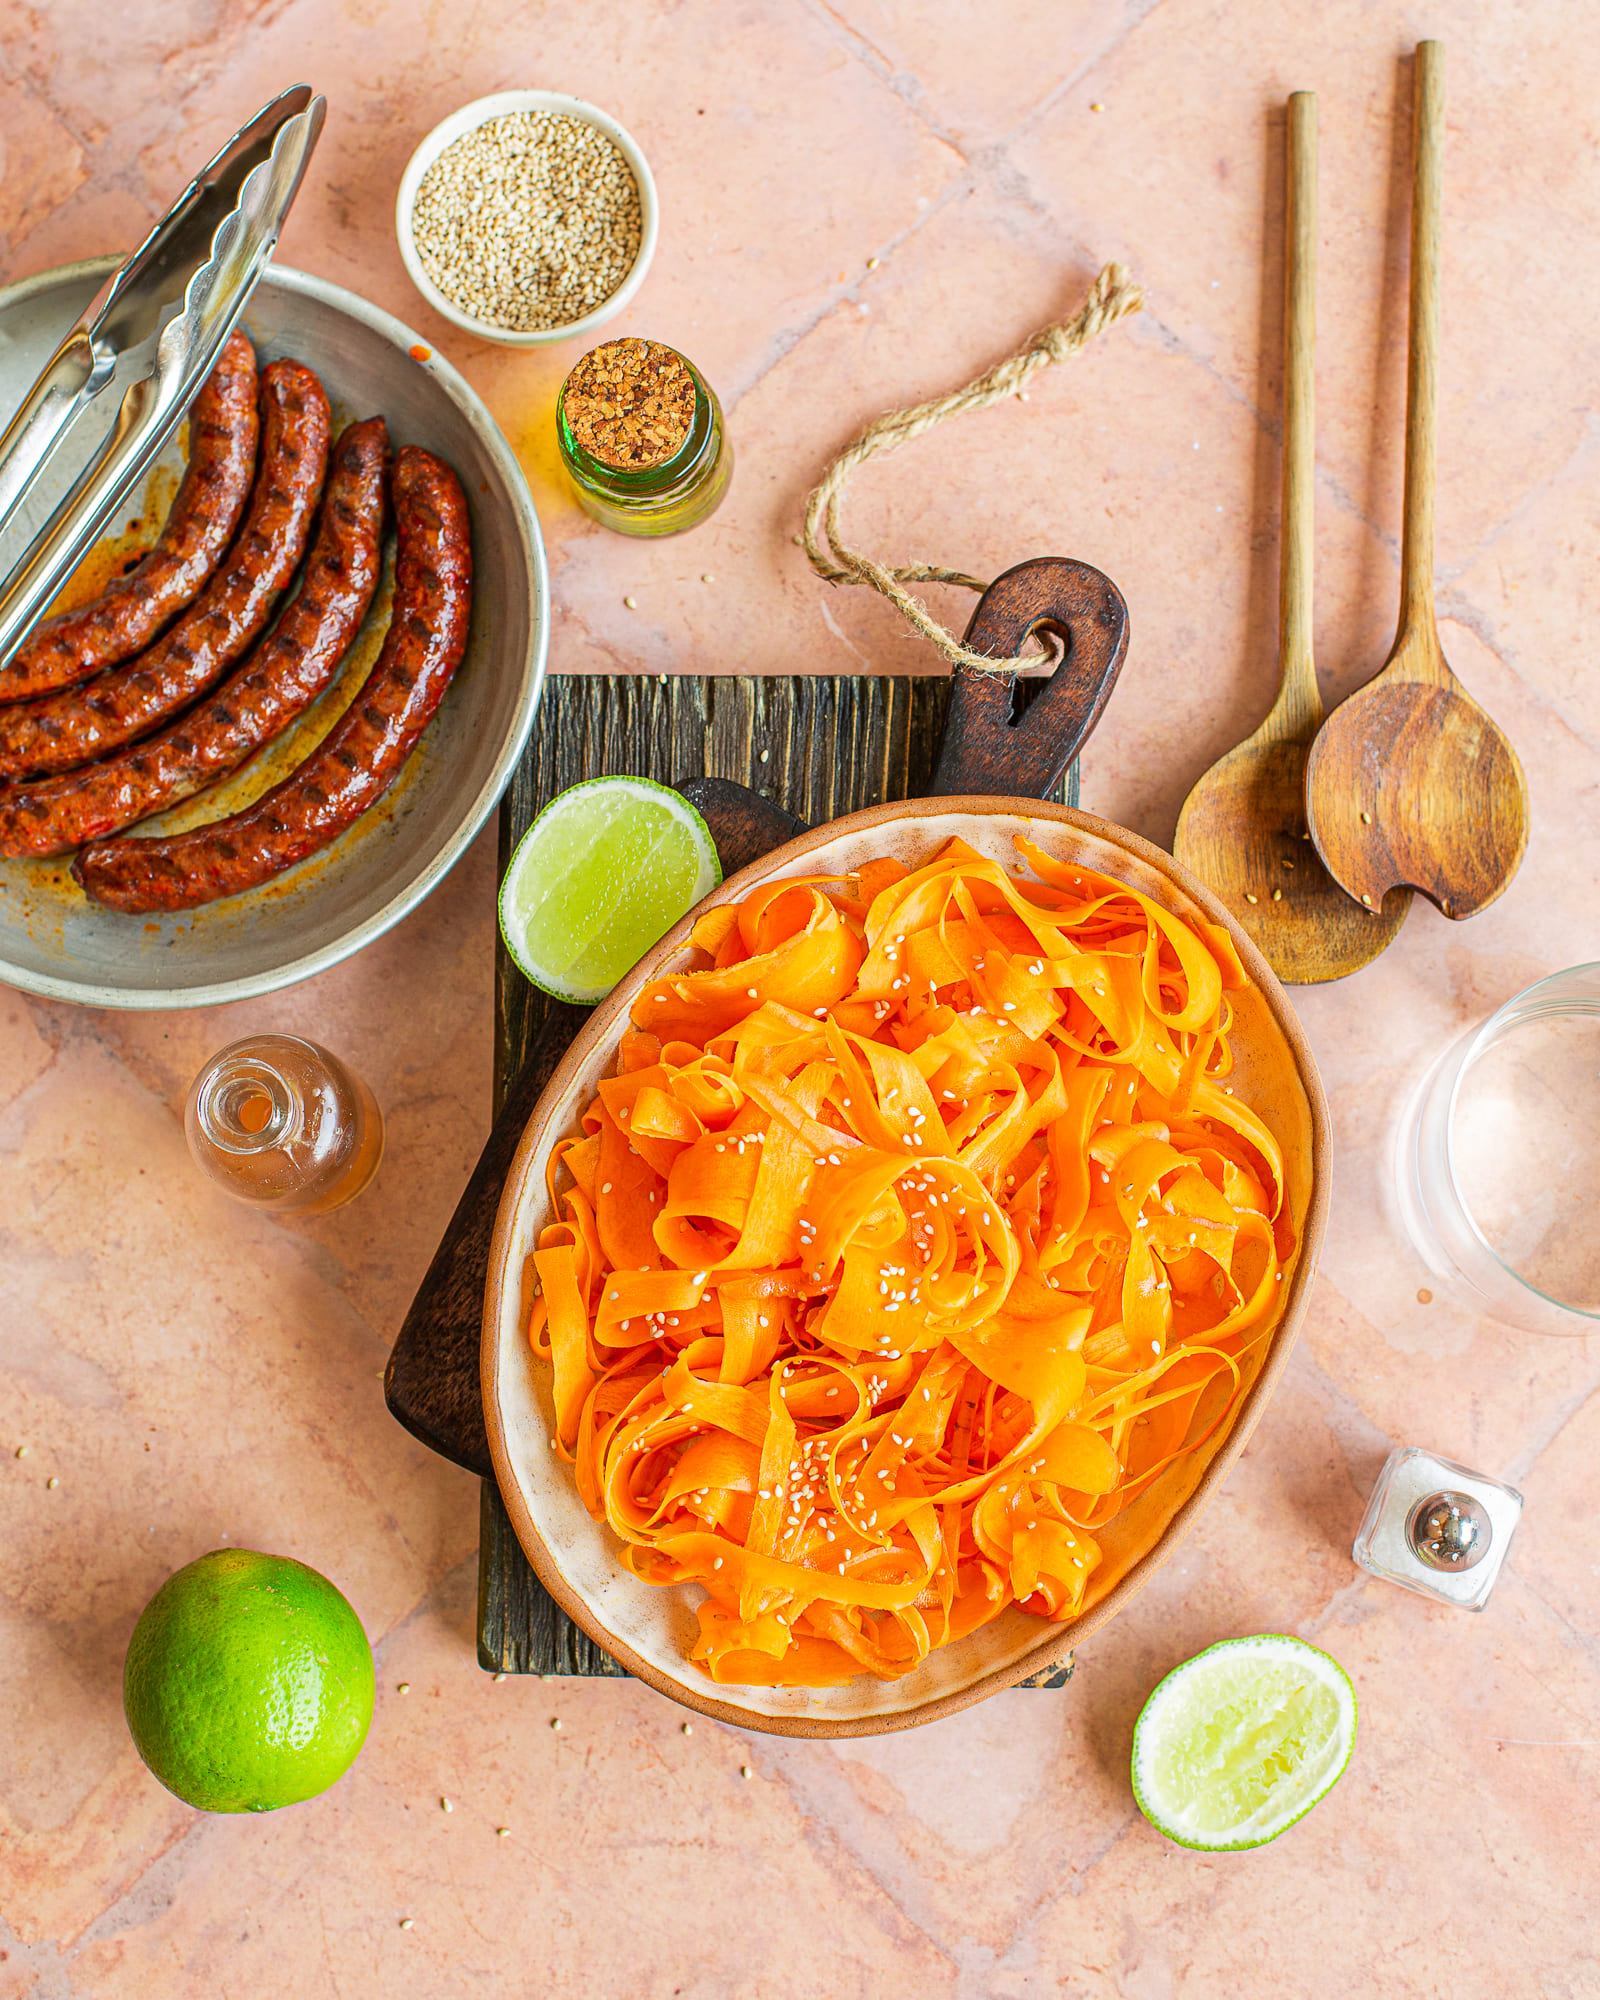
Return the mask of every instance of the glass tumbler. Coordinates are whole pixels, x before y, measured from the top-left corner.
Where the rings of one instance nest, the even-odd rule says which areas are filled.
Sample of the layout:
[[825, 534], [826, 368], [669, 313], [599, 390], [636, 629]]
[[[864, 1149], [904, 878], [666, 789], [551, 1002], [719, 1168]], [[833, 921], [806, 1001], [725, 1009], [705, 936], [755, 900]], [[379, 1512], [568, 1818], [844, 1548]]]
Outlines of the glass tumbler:
[[1396, 1166], [1397, 1195], [1403, 1222], [1427, 1264], [1457, 1301], [1513, 1327], [1563, 1336], [1600, 1331], [1600, 966], [1592, 962], [1552, 975], [1527, 988], [1446, 1051], [1422, 1084], [1402, 1124]]

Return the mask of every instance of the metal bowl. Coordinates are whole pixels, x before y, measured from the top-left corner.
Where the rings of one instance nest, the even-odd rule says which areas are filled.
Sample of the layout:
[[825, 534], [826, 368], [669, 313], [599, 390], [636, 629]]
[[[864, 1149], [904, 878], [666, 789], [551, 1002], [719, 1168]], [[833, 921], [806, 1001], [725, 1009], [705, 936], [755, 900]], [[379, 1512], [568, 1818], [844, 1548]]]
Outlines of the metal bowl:
[[[0, 861], [0, 980], [48, 997], [102, 1006], [152, 1009], [209, 1004], [261, 995], [327, 969], [378, 937], [420, 902], [454, 865], [495, 808], [530, 734], [542, 687], [548, 642], [548, 584], [541, 534], [523, 474], [493, 417], [462, 377], [398, 320], [325, 280], [273, 265], [253, 294], [243, 322], [263, 361], [287, 354], [315, 368], [330, 393], [337, 425], [376, 413], [386, 417], [393, 445], [425, 445], [454, 466], [466, 491], [473, 527], [475, 587], [469, 647], [446, 698], [403, 776], [382, 803], [329, 849], [256, 892], [176, 915], [144, 921], [90, 904], [73, 881], [66, 862]], [[118, 262], [113, 257], [63, 267], [0, 291], [0, 409], [14, 408], [61, 336]], [[274, 745], [221, 785], [135, 830], [154, 833], [233, 812], [284, 774], [284, 748]], [[48, 469], [18, 522], [0, 536], [0, 575], [10, 568], [99, 439], [81, 433]], [[298, 726], [291, 747], [299, 757], [331, 721], [373, 655], [387, 614], [385, 588], [350, 656], [350, 668]], [[182, 460], [174, 443], [154, 470], [145, 501], [130, 503], [129, 514], [160, 514], [175, 488]]]
[[555, 1426], [548, 1368], [535, 1364], [526, 1336], [532, 1249], [551, 1214], [545, 1171], [553, 1144], [573, 1132], [611, 1063], [631, 1006], [646, 981], [694, 962], [686, 948], [694, 912], [663, 939], [596, 1010], [553, 1075], [524, 1132], [499, 1207], [490, 1254], [481, 1350], [485, 1416], [496, 1478], [517, 1536], [541, 1581], [567, 1615], [636, 1676], [686, 1706], [739, 1726], [785, 1735], [840, 1737], [881, 1733], [933, 1721], [1050, 1666], [1119, 1611], [1188, 1534], [1244, 1446], [1282, 1372], [1307, 1305], [1327, 1215], [1329, 1124], [1324, 1096], [1304, 1034], [1276, 977], [1222, 904], [1163, 852], [1118, 826], [1064, 806], [1008, 799], [939, 798], [874, 807], [813, 830], [731, 878], [699, 908], [735, 901], [771, 878], [841, 874], [887, 852], [914, 869], [956, 834], [989, 858], [1015, 866], [1014, 834], [1027, 833], [1055, 854], [1122, 880], [1182, 918], [1226, 927], [1253, 984], [1232, 994], [1234, 1075], [1241, 1096], [1273, 1130], [1284, 1150], [1287, 1199], [1298, 1237], [1269, 1345], [1246, 1363], [1244, 1388], [1228, 1423], [1159, 1478], [1099, 1535], [1106, 1558], [1079, 1618], [1065, 1625], [1043, 1621], [1011, 1606], [998, 1620], [932, 1653], [916, 1671], [889, 1683], [865, 1674], [842, 1686], [815, 1690], [717, 1684], [689, 1663], [698, 1588], [651, 1586], [621, 1568], [616, 1537], [589, 1516], [568, 1468], [548, 1447]]

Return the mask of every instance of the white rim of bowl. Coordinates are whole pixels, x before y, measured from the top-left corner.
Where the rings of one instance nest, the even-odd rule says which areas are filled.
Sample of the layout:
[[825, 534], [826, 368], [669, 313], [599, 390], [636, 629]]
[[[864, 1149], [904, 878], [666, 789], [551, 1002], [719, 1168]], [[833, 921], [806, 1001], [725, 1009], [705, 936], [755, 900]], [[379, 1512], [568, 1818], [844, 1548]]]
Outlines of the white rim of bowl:
[[[406, 353], [428, 344], [429, 359], [419, 365], [438, 378], [448, 397], [467, 415], [508, 485], [528, 561], [533, 591], [531, 662], [518, 715], [489, 776], [453, 834], [413, 880], [381, 908], [335, 941], [266, 971], [187, 988], [119, 988], [0, 965], [0, 983], [51, 1000], [128, 1011], [173, 1011], [258, 997], [287, 988], [343, 962], [383, 936], [429, 896], [456, 865], [496, 809], [532, 732], [546, 677], [550, 616], [549, 578], [542, 536], [525, 475], [492, 413], [447, 359], [392, 315], [333, 282], [269, 261], [257, 283], [279, 281], [368, 325]], [[0, 289], [0, 310], [60, 284], [108, 276], [124, 259], [114, 254], [61, 266]]]
[[[433, 308], [459, 328], [496, 344], [519, 347], [533, 347], [586, 336], [631, 303], [652, 262], [659, 231], [658, 201], [653, 176], [642, 150], [620, 122], [587, 101], [551, 91], [520, 90], [499, 93], [465, 104], [429, 132], [414, 151], [402, 175], [396, 201], [396, 234], [404, 266], [417, 289]], [[416, 249], [413, 224], [415, 199], [426, 172], [450, 145], [494, 118], [523, 111], [541, 111], [572, 116], [588, 123], [612, 140], [627, 160], [639, 191], [642, 229], [639, 249], [629, 273], [617, 290], [587, 315], [556, 328], [520, 331], [496, 326], [462, 311], [429, 278]]]

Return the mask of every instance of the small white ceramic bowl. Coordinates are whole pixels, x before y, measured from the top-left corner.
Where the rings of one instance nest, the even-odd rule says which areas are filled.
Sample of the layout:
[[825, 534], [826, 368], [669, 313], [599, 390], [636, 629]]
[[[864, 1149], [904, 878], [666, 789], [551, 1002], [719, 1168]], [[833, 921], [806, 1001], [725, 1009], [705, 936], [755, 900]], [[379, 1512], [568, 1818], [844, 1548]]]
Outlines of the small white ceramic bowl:
[[[606, 113], [582, 100], [554, 92], [524, 90], [499, 93], [468, 103], [434, 128], [414, 151], [401, 179], [396, 203], [396, 227], [400, 251], [409, 276], [428, 303], [453, 324], [484, 339], [512, 347], [533, 347], [587, 336], [622, 309], [636, 293], [650, 265], [658, 237], [658, 203], [653, 177], [645, 157], [631, 135]], [[497, 326], [465, 312], [442, 293], [429, 277], [417, 252], [413, 229], [413, 209], [422, 180], [435, 161], [454, 142], [495, 118], [522, 111], [564, 115], [587, 122], [611, 140], [624, 155], [638, 187], [642, 224], [640, 246], [632, 268], [618, 289], [590, 313], [558, 327], [523, 332]]]

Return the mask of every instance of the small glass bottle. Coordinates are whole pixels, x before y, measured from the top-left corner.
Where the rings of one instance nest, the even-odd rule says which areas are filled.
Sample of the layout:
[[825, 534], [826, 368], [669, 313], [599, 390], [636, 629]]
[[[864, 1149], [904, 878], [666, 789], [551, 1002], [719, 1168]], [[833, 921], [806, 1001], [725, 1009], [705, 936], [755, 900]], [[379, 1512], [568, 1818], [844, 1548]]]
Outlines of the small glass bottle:
[[659, 537], [686, 531], [706, 520], [723, 500], [732, 474], [733, 452], [717, 397], [687, 358], [660, 343], [629, 338], [606, 342], [585, 355], [565, 380], [557, 400], [558, 447], [582, 508], [604, 526], [634, 536]]
[[190, 1088], [185, 1115], [186, 1136], [197, 1166], [229, 1195], [258, 1207], [310, 1214], [327, 1213], [356, 1197], [376, 1173], [385, 1146], [382, 1114], [368, 1087], [324, 1047], [299, 1037], [267, 1033], [226, 1046], [205, 1065]]

